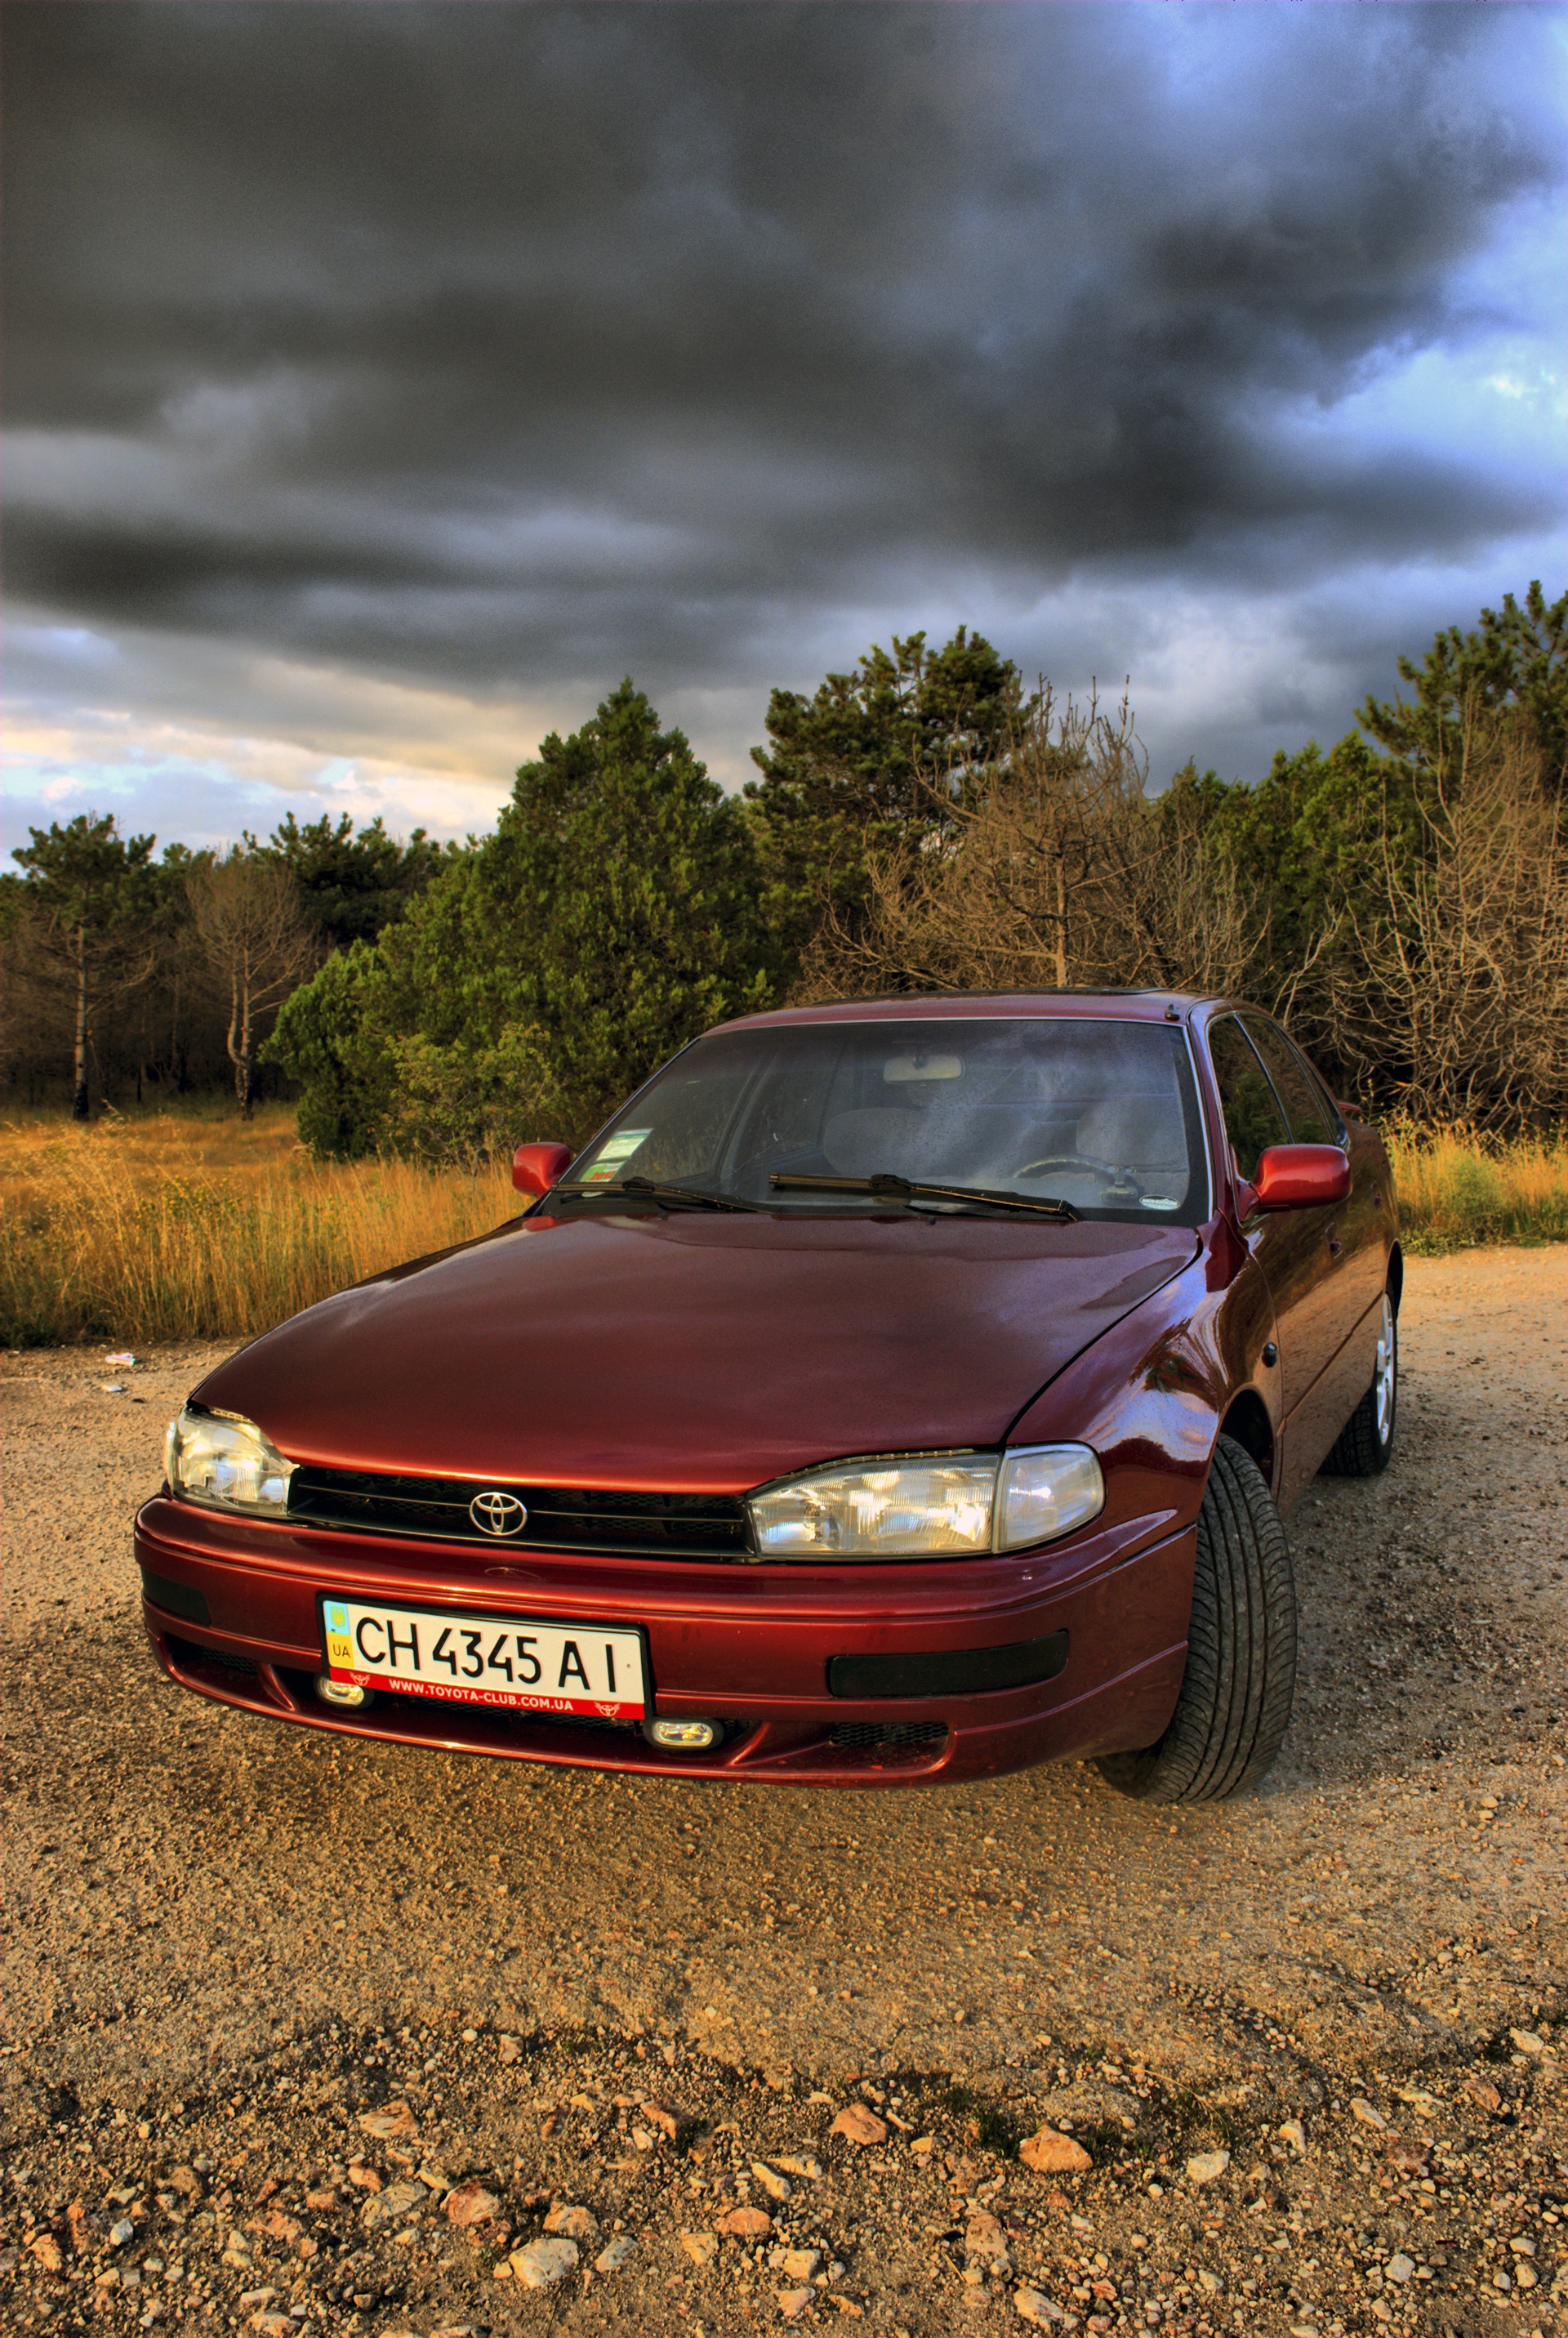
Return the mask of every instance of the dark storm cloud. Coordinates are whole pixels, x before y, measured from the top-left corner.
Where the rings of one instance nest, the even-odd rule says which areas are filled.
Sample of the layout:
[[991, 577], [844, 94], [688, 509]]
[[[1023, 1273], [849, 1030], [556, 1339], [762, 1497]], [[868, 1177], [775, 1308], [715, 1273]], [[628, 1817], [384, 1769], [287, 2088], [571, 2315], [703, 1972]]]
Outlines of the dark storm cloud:
[[71, 7], [8, 7], [12, 587], [55, 609], [493, 683], [631, 667], [721, 677], [809, 606], [888, 597], [887, 579], [951, 565], [1038, 592], [1085, 563], [1258, 575], [1444, 555], [1539, 522], [1537, 493], [1497, 463], [1315, 437], [1309, 420], [1396, 354], [1462, 337], [1477, 319], [1454, 286], [1512, 206], [1554, 183], [1553, 129], [1519, 86], [1532, 12], [1452, 8], [1194, 9], [760, 5]]

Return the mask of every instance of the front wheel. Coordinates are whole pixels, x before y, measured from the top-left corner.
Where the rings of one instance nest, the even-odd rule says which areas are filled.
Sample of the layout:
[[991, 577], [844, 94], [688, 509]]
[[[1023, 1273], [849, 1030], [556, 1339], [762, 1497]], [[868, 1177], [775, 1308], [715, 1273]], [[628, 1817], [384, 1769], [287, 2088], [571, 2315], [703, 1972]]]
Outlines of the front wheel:
[[1390, 1295], [1386, 1292], [1383, 1298], [1373, 1380], [1320, 1468], [1320, 1474], [1365, 1478], [1386, 1470], [1391, 1458], [1396, 1427], [1397, 1388], [1396, 1321]]
[[1254, 1461], [1240, 1444], [1223, 1435], [1216, 1444], [1198, 1521], [1196, 1566], [1186, 1668], [1175, 1711], [1164, 1735], [1151, 1748], [1103, 1757], [1096, 1764], [1110, 1784], [1135, 1798], [1169, 1804], [1226, 1798], [1252, 1785], [1269, 1771], [1278, 1754], [1291, 1715], [1297, 1658], [1297, 1601], [1289, 1545], [1267, 1484]]

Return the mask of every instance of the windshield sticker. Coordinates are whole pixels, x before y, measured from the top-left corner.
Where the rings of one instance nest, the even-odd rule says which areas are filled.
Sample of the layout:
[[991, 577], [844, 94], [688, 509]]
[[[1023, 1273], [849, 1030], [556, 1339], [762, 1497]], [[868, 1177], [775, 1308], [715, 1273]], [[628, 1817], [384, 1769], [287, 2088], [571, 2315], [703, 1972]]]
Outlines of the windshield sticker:
[[621, 1130], [606, 1140], [593, 1164], [584, 1174], [582, 1183], [611, 1182], [652, 1133], [649, 1128]]
[[1172, 1199], [1142, 1197], [1139, 1205], [1145, 1209], [1161, 1211], [1173, 1211], [1180, 1206], [1179, 1201]]

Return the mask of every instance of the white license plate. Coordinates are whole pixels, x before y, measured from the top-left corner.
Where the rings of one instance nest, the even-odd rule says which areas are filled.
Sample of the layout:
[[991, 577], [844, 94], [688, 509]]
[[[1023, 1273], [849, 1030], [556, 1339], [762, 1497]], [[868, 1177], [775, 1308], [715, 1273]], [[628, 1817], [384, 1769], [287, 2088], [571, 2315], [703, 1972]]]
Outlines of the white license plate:
[[621, 1720], [643, 1718], [647, 1707], [642, 1637], [637, 1631], [414, 1609], [326, 1597], [321, 1604], [327, 1665], [331, 1679], [363, 1687], [384, 1686], [478, 1705]]

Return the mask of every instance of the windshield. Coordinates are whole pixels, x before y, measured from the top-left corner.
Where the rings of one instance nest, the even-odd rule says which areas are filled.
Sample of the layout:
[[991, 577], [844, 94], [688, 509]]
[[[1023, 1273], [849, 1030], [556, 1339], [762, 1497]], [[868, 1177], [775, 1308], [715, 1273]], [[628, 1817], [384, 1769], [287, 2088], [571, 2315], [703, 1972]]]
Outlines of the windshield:
[[660, 1073], [570, 1170], [561, 1191], [586, 1202], [629, 1179], [722, 1195], [789, 1213], [887, 1207], [887, 1196], [779, 1188], [773, 1177], [893, 1178], [1065, 1201], [1078, 1216], [1195, 1224], [1208, 1214], [1207, 1174], [1187, 1050], [1181, 1030], [1130, 1021], [1014, 1017], [790, 1025], [719, 1034], [695, 1043]]

